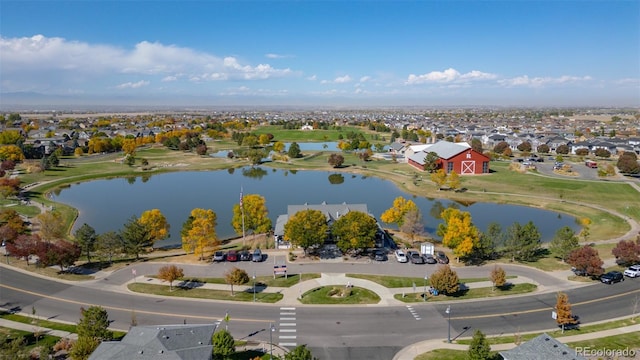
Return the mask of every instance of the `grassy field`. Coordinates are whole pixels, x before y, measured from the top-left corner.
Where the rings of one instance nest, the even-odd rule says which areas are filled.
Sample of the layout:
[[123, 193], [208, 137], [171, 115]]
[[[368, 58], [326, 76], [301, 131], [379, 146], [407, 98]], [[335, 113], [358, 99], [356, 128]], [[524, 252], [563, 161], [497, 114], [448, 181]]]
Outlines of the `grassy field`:
[[[252, 302], [255, 294], [251, 291], [240, 291], [236, 290], [232, 296], [231, 291], [193, 288], [192, 289], [175, 287], [171, 291], [169, 286], [163, 285], [146, 284], [138, 283], [128, 284], [128, 289], [135, 292], [166, 296], [196, 298], [215, 300], [237, 301]], [[275, 303], [283, 298], [282, 294], [276, 293], [265, 293], [257, 292], [255, 295], [256, 302], [267, 303]]]
[[[275, 277], [271, 276], [256, 276], [256, 284], [271, 287], [290, 287], [300, 282], [314, 279], [320, 277], [320, 273], [305, 273], [303, 274], [288, 274], [287, 276], [281, 275]], [[187, 281], [207, 283], [218, 284], [226, 284], [225, 278], [186, 278], [181, 281]]]
[[316, 288], [302, 294], [300, 302], [304, 304], [376, 304], [381, 300], [379, 296], [370, 290], [358, 287], [336, 286], [325, 286]]
[[[493, 289], [492, 287], [474, 288], [460, 291], [454, 295], [448, 296], [441, 295], [435, 296], [428, 296], [426, 302], [442, 301], [461, 300], [496, 297], [534, 292], [537, 288], [535, 284], [523, 283], [521, 284], [516, 284], [502, 288]], [[394, 298], [406, 303], [424, 302], [423, 292], [416, 292], [418, 293], [398, 294], [394, 295]]]
[[[388, 288], [399, 288], [425, 285], [425, 279], [416, 277], [400, 277], [380, 275], [358, 274], [346, 274], [347, 277], [357, 278], [372, 281]], [[461, 284], [465, 284], [477, 282], [490, 281], [490, 278], [467, 278], [458, 280]], [[517, 278], [515, 276], [506, 276], [507, 279]], [[430, 285], [429, 281], [426, 279], [426, 286]]]

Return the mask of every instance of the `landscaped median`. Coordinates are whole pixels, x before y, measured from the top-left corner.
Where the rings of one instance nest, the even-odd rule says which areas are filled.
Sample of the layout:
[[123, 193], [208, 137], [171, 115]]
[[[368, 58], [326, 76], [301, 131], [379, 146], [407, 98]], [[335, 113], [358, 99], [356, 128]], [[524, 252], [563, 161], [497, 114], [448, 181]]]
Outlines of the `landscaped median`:
[[367, 289], [359, 287], [340, 285], [332, 285], [328, 286], [324, 286], [313, 289], [304, 293], [299, 300], [304, 304], [377, 304], [381, 299], [377, 294]]
[[320, 274], [290, 274], [286, 276], [264, 276], [256, 277], [255, 281], [244, 285], [234, 285], [235, 291], [231, 292], [231, 285], [227, 284], [224, 278], [183, 278], [175, 281], [174, 287], [167, 282], [163, 282], [154, 275], [140, 277], [136, 282], [127, 284], [128, 289], [135, 292], [165, 296], [184, 297], [216, 300], [273, 303], [280, 301], [283, 297], [280, 289], [290, 287], [300, 282], [320, 277]]

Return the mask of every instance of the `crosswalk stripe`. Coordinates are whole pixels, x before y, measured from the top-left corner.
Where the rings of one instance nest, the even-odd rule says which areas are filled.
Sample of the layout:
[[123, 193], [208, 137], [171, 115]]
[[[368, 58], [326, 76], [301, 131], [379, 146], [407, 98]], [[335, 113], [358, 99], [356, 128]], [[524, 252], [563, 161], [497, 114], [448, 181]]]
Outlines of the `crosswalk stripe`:
[[289, 333], [292, 332], [296, 332], [296, 329], [279, 329], [279, 332], [283, 333], [285, 332]]
[[297, 319], [294, 317], [281, 317], [280, 320], [283, 321], [294, 321]]
[[283, 326], [296, 326], [296, 323], [280, 323], [281, 328]]
[[279, 339], [295, 339], [298, 337], [295, 335], [283, 335], [279, 336]]
[[297, 343], [287, 343], [281, 342], [277, 345], [285, 347], [296, 347], [297, 345]]
[[282, 316], [291, 315], [296, 315], [296, 313], [294, 312], [280, 312], [281, 317]]

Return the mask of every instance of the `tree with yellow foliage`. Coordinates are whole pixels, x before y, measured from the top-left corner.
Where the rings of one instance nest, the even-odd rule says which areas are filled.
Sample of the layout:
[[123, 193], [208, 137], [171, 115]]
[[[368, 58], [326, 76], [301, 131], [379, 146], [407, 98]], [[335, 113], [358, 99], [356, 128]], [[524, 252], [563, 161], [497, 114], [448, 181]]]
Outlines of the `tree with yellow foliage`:
[[204, 249], [211, 248], [215, 249], [219, 244], [215, 229], [217, 217], [215, 213], [210, 209], [195, 208], [191, 211], [189, 219], [184, 223], [182, 231], [182, 247], [187, 252], [193, 252], [200, 260], [204, 260]]
[[0, 160], [4, 161], [5, 160], [10, 160], [16, 162], [23, 161], [25, 157], [22, 151], [19, 146], [13, 145], [5, 145], [0, 147]]
[[127, 155], [135, 156], [137, 144], [136, 143], [136, 139], [132, 138], [125, 138], [123, 141], [122, 145], [122, 149], [126, 156]]
[[581, 230], [579, 235], [582, 237], [584, 242], [586, 242], [588, 237], [590, 234], [590, 228], [591, 220], [585, 217], [580, 219], [580, 223], [582, 226], [582, 230]]
[[385, 211], [380, 218], [383, 222], [388, 223], [395, 223], [398, 227], [402, 226], [405, 220], [405, 216], [408, 212], [418, 210], [417, 206], [412, 200], [408, 200], [402, 197], [398, 197], [394, 199], [393, 206]]
[[431, 173], [430, 177], [431, 181], [435, 183], [437, 188], [441, 189], [446, 182], [447, 180], [447, 175], [444, 169], [440, 169], [436, 171], [432, 173]]
[[165, 239], [169, 234], [170, 226], [166, 218], [159, 209], [151, 209], [153, 210], [148, 210], [142, 213], [139, 219], [140, 223], [148, 228], [149, 232], [150, 241], [155, 242], [155, 241]]
[[448, 185], [451, 190], [455, 190], [459, 189], [461, 185], [460, 176], [454, 171], [452, 171], [449, 175], [447, 179]]
[[257, 194], [247, 194], [242, 197], [242, 202], [233, 206], [233, 210], [232, 225], [237, 234], [241, 235], [243, 232], [243, 212], [244, 214], [244, 230], [254, 234], [265, 233], [272, 229], [272, 225], [271, 220], [268, 216], [268, 211], [265, 198]]
[[441, 216], [444, 222], [438, 225], [437, 234], [442, 237], [443, 244], [453, 250], [455, 256], [463, 259], [469, 257], [480, 244], [480, 232], [472, 223], [470, 213], [461, 211], [455, 208], [447, 208], [442, 212]]

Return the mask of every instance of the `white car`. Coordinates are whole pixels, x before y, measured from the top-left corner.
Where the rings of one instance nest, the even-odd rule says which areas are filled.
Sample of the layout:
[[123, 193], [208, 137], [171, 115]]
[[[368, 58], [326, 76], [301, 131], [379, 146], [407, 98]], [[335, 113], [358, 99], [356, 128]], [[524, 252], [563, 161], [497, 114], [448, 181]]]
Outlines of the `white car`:
[[640, 265], [633, 265], [635, 266], [631, 266], [623, 272], [624, 275], [630, 277], [634, 278], [636, 277], [640, 277]]
[[395, 255], [398, 262], [403, 263], [407, 263], [408, 261], [408, 259], [404, 251], [400, 250], [396, 250]]

